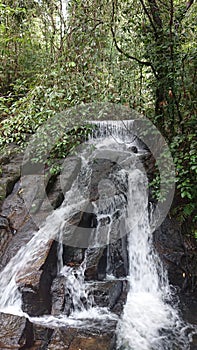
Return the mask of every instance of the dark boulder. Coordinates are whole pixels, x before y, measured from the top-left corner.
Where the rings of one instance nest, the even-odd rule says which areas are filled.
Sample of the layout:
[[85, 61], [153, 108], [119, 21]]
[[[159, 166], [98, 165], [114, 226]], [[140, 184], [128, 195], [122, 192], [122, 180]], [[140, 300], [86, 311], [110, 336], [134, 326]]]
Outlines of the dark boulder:
[[114, 333], [115, 327], [107, 331], [108, 325], [103, 325], [103, 330], [95, 331], [90, 328], [86, 330], [74, 328], [70, 328], [66, 329], [62, 328], [55, 331], [51, 341], [48, 347], [48, 350], [66, 350], [64, 349], [73, 350], [113, 350], [115, 343], [115, 337]]
[[92, 294], [94, 299], [94, 302], [97, 306], [104, 307], [111, 309], [115, 306], [122, 292], [123, 286], [123, 282], [118, 280], [114, 280], [110, 281], [105, 281], [97, 282], [91, 285], [90, 288]]
[[100, 280], [104, 279], [106, 275], [107, 257], [106, 253], [106, 248], [104, 247], [100, 247], [102, 248], [89, 248], [87, 252], [85, 253], [87, 254], [86, 259], [87, 263], [86, 264], [85, 276], [87, 280], [95, 280], [99, 279]]
[[18, 287], [22, 295], [22, 307], [23, 311], [28, 313], [31, 316], [38, 316], [46, 314], [50, 314], [51, 310], [51, 288], [52, 282], [55, 277], [57, 273], [57, 242], [49, 241], [38, 253], [38, 259], [34, 262], [28, 270], [20, 271], [19, 272], [17, 281]]
[[1, 259], [7, 247], [9, 242], [11, 241], [13, 233], [13, 231], [10, 226], [9, 220], [5, 217], [0, 215], [0, 257]]
[[[66, 293], [65, 284], [65, 277], [63, 276], [57, 276], [53, 281], [51, 288], [52, 302], [51, 314], [55, 316], [59, 315], [64, 312], [65, 304]], [[66, 312], [64, 313], [69, 314], [70, 308], [70, 306], [68, 312]]]
[[[25, 332], [26, 332], [27, 320], [23, 317], [16, 316], [2, 313], [0, 313], [0, 348], [1, 350], [12, 349], [20, 349], [27, 344]], [[29, 345], [33, 344], [30, 340]]]
[[193, 292], [197, 291], [197, 245], [194, 239], [191, 237], [184, 236], [181, 232], [181, 228], [175, 220], [168, 218], [167, 217], [160, 227], [155, 231], [154, 236], [154, 243], [157, 250], [164, 265], [168, 272], [169, 280], [172, 285], [179, 287], [182, 292]]

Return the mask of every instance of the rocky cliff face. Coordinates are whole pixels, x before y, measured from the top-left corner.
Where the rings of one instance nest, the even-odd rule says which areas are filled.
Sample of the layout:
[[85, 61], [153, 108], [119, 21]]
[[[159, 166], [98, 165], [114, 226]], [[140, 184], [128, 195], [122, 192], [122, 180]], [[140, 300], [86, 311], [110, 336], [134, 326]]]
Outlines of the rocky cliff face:
[[[47, 176], [45, 180], [45, 186], [47, 197], [42, 195], [39, 189], [39, 183], [33, 187], [38, 189], [33, 195], [29, 192], [31, 207], [27, 208], [22, 195], [24, 182], [21, 177], [20, 167], [22, 162], [22, 155], [18, 153], [16, 149], [12, 147], [7, 155], [0, 158], [1, 169], [0, 188], [1, 207], [0, 218], [0, 269], [4, 268], [17, 251], [31, 239], [33, 234], [38, 228], [38, 223], [44, 221], [48, 213], [48, 200], [54, 209], [58, 208], [64, 200], [65, 193], [69, 190], [80, 169], [80, 160], [76, 157], [71, 157], [67, 164], [67, 171], [63, 191], [60, 176], [53, 177]], [[116, 321], [106, 324], [102, 324], [101, 328], [93, 326], [81, 329], [72, 327], [59, 327], [39, 325], [24, 317], [0, 313], [0, 349], [32, 349], [104, 350], [115, 350], [115, 335]], [[185, 320], [197, 326], [197, 298], [197, 244], [192, 238], [183, 236], [176, 221], [167, 218], [161, 226], [154, 234], [154, 245], [168, 271], [170, 283], [177, 288], [180, 299], [180, 309]], [[40, 250], [38, 260], [28, 270], [20, 271], [17, 280], [18, 287], [22, 296], [22, 309], [30, 316], [40, 316], [48, 314], [59, 316], [63, 313], [69, 315], [72, 309], [72, 303], [63, 277], [57, 275], [57, 241], [49, 240], [45, 247]], [[96, 305], [107, 307], [119, 317], [121, 315], [126, 298], [128, 289], [126, 278], [128, 271], [127, 240], [126, 236], [117, 240], [109, 245], [111, 260], [111, 271], [116, 278], [112, 281], [106, 281], [107, 268], [107, 250], [106, 246], [95, 249], [89, 249], [85, 274], [85, 279], [91, 283], [91, 291]], [[116, 171], [117, 165], [110, 160], [101, 160], [93, 165], [93, 174], [90, 192], [90, 202], [94, 202], [98, 197], [98, 182], [111, 172]], [[75, 248], [64, 244], [62, 255], [63, 262], [69, 267], [77, 267], [84, 260], [85, 248]], [[97, 225], [96, 218], [82, 211], [74, 214], [70, 219], [78, 229], [86, 227], [91, 229]], [[150, 155], [143, 160], [149, 176], [154, 169], [154, 162]], [[197, 349], [197, 340], [193, 339], [191, 350]], [[122, 192], [121, 188], [117, 186], [117, 193]], [[34, 214], [33, 219], [30, 212]]]

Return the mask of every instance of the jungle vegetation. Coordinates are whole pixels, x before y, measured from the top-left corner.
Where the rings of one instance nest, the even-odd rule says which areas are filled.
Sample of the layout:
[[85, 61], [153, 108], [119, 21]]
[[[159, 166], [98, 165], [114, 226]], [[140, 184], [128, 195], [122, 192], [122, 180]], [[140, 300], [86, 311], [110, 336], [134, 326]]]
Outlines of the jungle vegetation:
[[[197, 144], [195, 128], [196, 124], [196, 98], [197, 64], [196, 38], [197, 22], [197, 3], [193, 0], [67, 0], [0, 0], [0, 143], [1, 149], [10, 143], [14, 142], [24, 147], [25, 142], [31, 134], [35, 133], [39, 126], [57, 113], [69, 108], [83, 103], [100, 102], [110, 102], [130, 107], [150, 119], [166, 139], [171, 151], [176, 169], [176, 201], [171, 212], [190, 230], [195, 231], [197, 191], [196, 183], [197, 167], [196, 152]], [[65, 156], [68, 143], [63, 140], [58, 145], [59, 156]], [[73, 144], [77, 138], [73, 138]]]

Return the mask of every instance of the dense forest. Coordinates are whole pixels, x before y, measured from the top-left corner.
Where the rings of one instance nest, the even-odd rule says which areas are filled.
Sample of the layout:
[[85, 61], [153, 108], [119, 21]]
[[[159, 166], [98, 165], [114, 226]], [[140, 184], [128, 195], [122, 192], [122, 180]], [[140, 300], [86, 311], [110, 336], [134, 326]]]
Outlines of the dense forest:
[[[197, 197], [196, 176], [197, 171], [196, 150], [197, 143], [195, 131], [196, 121], [196, 84], [197, 80], [196, 23], [197, 5], [195, 1], [177, 0], [85, 0], [0, 0], [0, 145], [2, 152], [8, 143], [16, 143], [23, 147], [29, 135], [35, 133], [39, 126], [58, 112], [83, 103], [100, 102], [110, 102], [127, 106], [148, 117], [160, 131], [167, 141], [171, 151], [176, 169], [176, 199], [171, 211], [187, 229], [186, 232], [195, 234], [196, 204]], [[67, 144], [63, 140], [59, 147], [62, 158], [66, 153]]]

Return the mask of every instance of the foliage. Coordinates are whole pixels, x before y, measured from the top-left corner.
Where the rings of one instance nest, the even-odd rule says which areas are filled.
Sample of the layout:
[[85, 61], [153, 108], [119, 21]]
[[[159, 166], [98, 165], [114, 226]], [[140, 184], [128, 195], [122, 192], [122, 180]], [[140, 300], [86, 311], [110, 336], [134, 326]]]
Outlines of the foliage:
[[[179, 201], [172, 210], [182, 221], [186, 220], [194, 225], [197, 195], [196, 182], [196, 137], [194, 131], [196, 123], [196, 90], [195, 92], [197, 59], [196, 50], [196, 16], [197, 4], [193, 1], [176, 0], [167, 2], [156, 0], [123, 0], [89, 0], [85, 2], [80, 0], [67, 0], [36, 1], [0, 0], [0, 127], [0, 146], [15, 142], [21, 145], [44, 123], [59, 112], [82, 103], [97, 102], [113, 102], [128, 106], [146, 115], [161, 132], [168, 142], [173, 156], [176, 168], [177, 194]], [[51, 154], [51, 159], [64, 157], [67, 153], [70, 139], [73, 147], [89, 132], [89, 125], [86, 130], [82, 130], [59, 139]], [[38, 153], [34, 158], [38, 162], [43, 151], [40, 144]], [[156, 189], [160, 177], [154, 184]], [[53, 171], [58, 171], [56, 164]]]
[[[42, 138], [38, 131], [37, 137], [35, 141], [36, 147], [31, 148], [33, 149], [32, 155], [30, 152], [30, 159], [32, 163], [44, 163], [46, 169], [48, 169], [53, 176], [59, 173], [61, 169], [62, 161], [66, 156], [75, 154], [76, 148], [83, 142], [87, 140], [89, 136], [93, 131], [94, 127], [90, 124], [84, 123], [84, 125], [76, 125], [75, 127], [66, 129], [62, 131], [61, 135], [58, 134], [51, 146], [50, 138], [44, 137], [44, 134]], [[57, 129], [55, 128], [58, 126], [53, 126], [54, 130], [53, 131], [50, 125], [50, 134], [55, 134]]]

